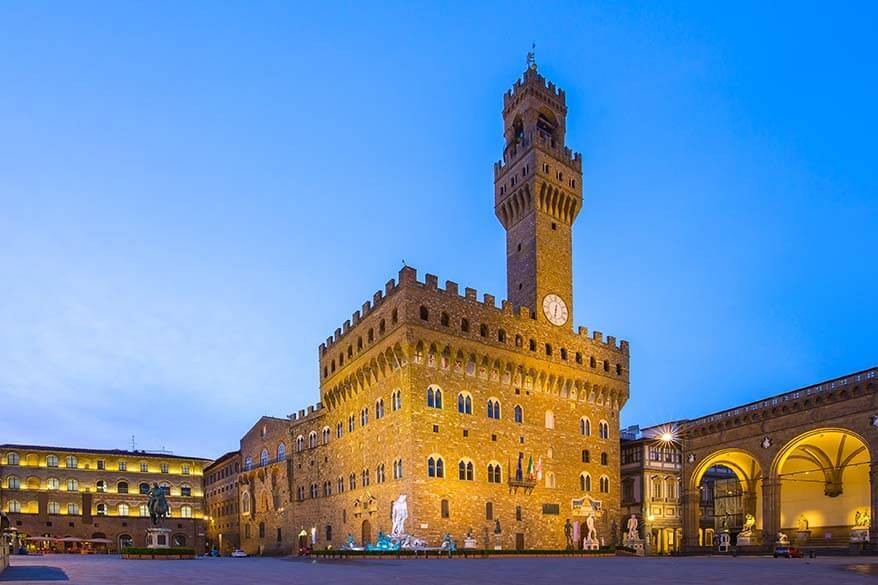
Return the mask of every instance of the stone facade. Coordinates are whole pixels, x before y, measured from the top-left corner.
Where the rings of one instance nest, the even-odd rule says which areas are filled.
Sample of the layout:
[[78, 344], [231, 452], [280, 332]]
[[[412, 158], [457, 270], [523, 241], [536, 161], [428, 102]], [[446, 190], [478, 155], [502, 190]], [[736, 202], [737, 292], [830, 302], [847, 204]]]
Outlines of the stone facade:
[[640, 536], [644, 541], [646, 554], [671, 554], [682, 550], [682, 529], [680, 480], [682, 465], [682, 452], [679, 443], [674, 440], [663, 440], [661, 435], [666, 432], [673, 434], [673, 425], [637, 430], [638, 436], [628, 435], [623, 431], [621, 449], [621, 531], [625, 532], [628, 518], [633, 514], [638, 518]]
[[[16, 534], [16, 547], [25, 544], [33, 548], [50, 549], [74, 549], [83, 548], [117, 550], [123, 546], [146, 546], [146, 528], [152, 524], [143, 509], [148, 497], [142, 493], [142, 485], [156, 483], [168, 489], [167, 499], [171, 509], [170, 517], [164, 520], [163, 526], [172, 530], [172, 543], [202, 551], [204, 545], [202, 469], [210, 460], [137, 451], [82, 449], [5, 444], [0, 446], [0, 505]], [[24, 540], [28, 537], [67, 538], [81, 539], [67, 542]]]
[[[812, 546], [848, 547], [857, 518], [868, 512], [873, 519], [878, 508], [878, 369], [869, 369], [686, 422], [682, 430], [683, 458], [683, 521], [685, 549], [693, 551], [710, 544], [704, 532], [720, 533], [720, 512], [707, 525], [702, 517], [702, 480], [716, 465], [728, 469], [739, 487], [739, 510], [732, 509], [725, 524], [733, 535], [741, 529], [741, 516], [751, 513], [756, 523], [754, 535], [748, 546], [770, 548], [781, 531], [794, 541], [799, 532], [809, 533], [801, 544]], [[871, 543], [878, 542], [876, 523], [866, 529]]]
[[[495, 165], [495, 212], [507, 231], [508, 299], [498, 305], [492, 295], [478, 293], [427, 273], [420, 281], [414, 268], [405, 267], [319, 347], [320, 402], [285, 419], [262, 418], [241, 441], [241, 544], [249, 553], [289, 553], [308, 547], [340, 546], [350, 533], [358, 543], [374, 541], [379, 531], [390, 532], [392, 502], [405, 494], [409, 511], [405, 530], [435, 547], [447, 532], [460, 542], [470, 529], [480, 546], [527, 549], [565, 547], [564, 522], [568, 518], [578, 526], [589, 510], [595, 514], [599, 539], [610, 545], [619, 510], [619, 412], [629, 396], [629, 348], [627, 342], [573, 325], [571, 228], [581, 206], [581, 157], [564, 147], [565, 94], [531, 68], [504, 98], [504, 132], [508, 140], [502, 161]], [[548, 294], [558, 298], [550, 308], [543, 307]]]
[[239, 497], [238, 476], [241, 470], [240, 451], [233, 451], [225, 454], [204, 469], [205, 521], [207, 532], [207, 546], [218, 551], [222, 554], [228, 554], [240, 547]]

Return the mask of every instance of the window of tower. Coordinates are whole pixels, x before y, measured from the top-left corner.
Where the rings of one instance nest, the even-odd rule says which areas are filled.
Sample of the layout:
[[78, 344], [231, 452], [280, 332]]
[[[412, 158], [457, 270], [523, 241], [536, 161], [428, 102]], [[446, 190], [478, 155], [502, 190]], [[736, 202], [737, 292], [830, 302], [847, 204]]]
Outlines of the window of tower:
[[524, 136], [523, 122], [520, 118], [516, 118], [513, 123], [513, 143], [516, 143], [522, 140]]
[[554, 230], [552, 231], [557, 230], [557, 224], [554, 222], [551, 223], [551, 229]]
[[428, 320], [429, 313], [427, 308], [425, 306], [421, 306], [420, 309], [420, 319], [426, 321]]

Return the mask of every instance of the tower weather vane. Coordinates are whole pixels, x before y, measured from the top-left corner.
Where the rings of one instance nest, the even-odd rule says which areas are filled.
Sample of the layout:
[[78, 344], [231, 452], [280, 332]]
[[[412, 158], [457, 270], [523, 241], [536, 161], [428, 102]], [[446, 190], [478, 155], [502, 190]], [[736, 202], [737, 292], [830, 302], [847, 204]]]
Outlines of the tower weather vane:
[[535, 43], [532, 43], [531, 50], [527, 54], [526, 60], [528, 69], [536, 70], [537, 67], [535, 59]]

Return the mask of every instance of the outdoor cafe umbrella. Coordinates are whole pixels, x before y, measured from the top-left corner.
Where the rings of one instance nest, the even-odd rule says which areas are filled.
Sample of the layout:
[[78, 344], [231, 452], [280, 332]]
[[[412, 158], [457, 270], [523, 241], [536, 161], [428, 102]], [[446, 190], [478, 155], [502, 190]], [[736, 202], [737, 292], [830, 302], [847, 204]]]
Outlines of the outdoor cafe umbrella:
[[105, 538], [93, 538], [91, 539], [87, 539], [86, 542], [88, 542], [98, 544], [108, 544], [113, 543], [113, 540]]
[[27, 537], [23, 540], [32, 541], [49, 541], [53, 540], [53, 537], [41, 536], [29, 536], [31, 537]]
[[62, 537], [64, 538], [59, 538], [53, 539], [57, 542], [80, 542], [84, 539], [77, 537]]

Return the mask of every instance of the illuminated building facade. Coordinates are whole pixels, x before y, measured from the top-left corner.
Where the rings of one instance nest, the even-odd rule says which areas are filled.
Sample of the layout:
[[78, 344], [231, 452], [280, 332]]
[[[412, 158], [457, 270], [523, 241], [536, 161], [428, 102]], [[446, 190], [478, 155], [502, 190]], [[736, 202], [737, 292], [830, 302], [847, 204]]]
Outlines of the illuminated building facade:
[[15, 535], [15, 545], [37, 550], [70, 550], [114, 551], [127, 546], [146, 546], [145, 530], [151, 525], [146, 508], [148, 489], [154, 482], [165, 489], [171, 516], [163, 521], [163, 526], [171, 530], [172, 545], [194, 548], [200, 552], [204, 544], [202, 470], [209, 460], [140, 451], [81, 449], [11, 444], [1, 444], [0, 449], [0, 507], [7, 515], [10, 529]]

